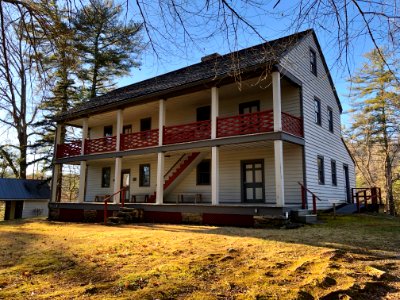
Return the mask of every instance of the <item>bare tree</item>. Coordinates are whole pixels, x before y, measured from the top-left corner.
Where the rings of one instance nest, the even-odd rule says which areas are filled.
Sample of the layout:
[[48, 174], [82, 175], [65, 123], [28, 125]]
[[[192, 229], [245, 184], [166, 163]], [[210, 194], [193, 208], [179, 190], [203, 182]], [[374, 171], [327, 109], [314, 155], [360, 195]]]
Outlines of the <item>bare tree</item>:
[[38, 110], [37, 99], [40, 93], [36, 93], [35, 87], [37, 83], [37, 79], [35, 69], [35, 63], [30, 57], [32, 50], [32, 45], [26, 42], [24, 33], [26, 28], [27, 21], [25, 11], [14, 11], [12, 19], [10, 13], [6, 14], [2, 6], [0, 6], [0, 50], [1, 54], [0, 59], [0, 105], [2, 116], [0, 119], [3, 129], [11, 129], [18, 142], [17, 144], [4, 142], [0, 147], [0, 153], [3, 159], [11, 169], [15, 177], [22, 178], [26, 178], [26, 172], [28, 165], [35, 162], [28, 163], [27, 158], [28, 148], [38, 146], [34, 144], [28, 145], [28, 140], [34, 136], [35, 132], [32, 126], [34, 124]]

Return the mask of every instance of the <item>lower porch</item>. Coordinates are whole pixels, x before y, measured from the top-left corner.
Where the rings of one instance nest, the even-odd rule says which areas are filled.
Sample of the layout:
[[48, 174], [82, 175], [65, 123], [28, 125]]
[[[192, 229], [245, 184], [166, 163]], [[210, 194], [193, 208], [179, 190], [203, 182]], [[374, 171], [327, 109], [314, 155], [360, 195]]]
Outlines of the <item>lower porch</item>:
[[[250, 205], [248, 204], [227, 204], [213, 205], [204, 203], [202, 204], [170, 204], [126, 203], [123, 207], [139, 209], [143, 211], [143, 221], [149, 223], [166, 223], [179, 224], [183, 223], [222, 226], [230, 226], [251, 227], [255, 226], [260, 218], [266, 218], [280, 222], [288, 219], [291, 211], [300, 208], [300, 205], [288, 205], [283, 207], [279, 207], [275, 205], [267, 204]], [[105, 205], [101, 203], [55, 203], [53, 202], [49, 204], [49, 218], [53, 220], [75, 222], [103, 222], [105, 216], [110, 217], [115, 216], [121, 209], [122, 205], [113, 203], [107, 205], [105, 213]]]

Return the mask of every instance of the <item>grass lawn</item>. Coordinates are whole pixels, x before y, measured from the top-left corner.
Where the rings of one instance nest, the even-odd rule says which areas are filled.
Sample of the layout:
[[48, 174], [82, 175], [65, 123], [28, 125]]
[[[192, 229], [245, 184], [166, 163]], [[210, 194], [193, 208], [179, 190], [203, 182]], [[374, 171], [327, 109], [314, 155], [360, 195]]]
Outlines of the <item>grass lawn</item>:
[[0, 299], [317, 299], [400, 299], [400, 220], [382, 216], [346, 216], [334, 218], [326, 216], [324, 224], [289, 230], [176, 225], [144, 224], [133, 226], [108, 227], [95, 224], [80, 224], [53, 222], [42, 220], [0, 222]]

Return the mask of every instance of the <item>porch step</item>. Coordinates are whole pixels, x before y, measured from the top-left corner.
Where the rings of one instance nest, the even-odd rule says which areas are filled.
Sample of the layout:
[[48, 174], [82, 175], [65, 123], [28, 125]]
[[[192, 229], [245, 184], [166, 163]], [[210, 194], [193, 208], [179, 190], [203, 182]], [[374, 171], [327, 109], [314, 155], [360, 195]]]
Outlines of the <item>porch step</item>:
[[306, 224], [317, 224], [318, 222], [317, 215], [315, 214], [309, 214], [307, 215], [302, 215], [297, 217], [297, 221]]
[[142, 222], [144, 219], [144, 213], [143, 209], [131, 208], [123, 207], [117, 212], [116, 216], [109, 217], [107, 220], [107, 224], [112, 225], [122, 224], [133, 223]]
[[291, 216], [292, 220], [305, 224], [315, 224], [318, 222], [316, 214], [312, 214], [309, 209], [296, 209], [291, 211]]

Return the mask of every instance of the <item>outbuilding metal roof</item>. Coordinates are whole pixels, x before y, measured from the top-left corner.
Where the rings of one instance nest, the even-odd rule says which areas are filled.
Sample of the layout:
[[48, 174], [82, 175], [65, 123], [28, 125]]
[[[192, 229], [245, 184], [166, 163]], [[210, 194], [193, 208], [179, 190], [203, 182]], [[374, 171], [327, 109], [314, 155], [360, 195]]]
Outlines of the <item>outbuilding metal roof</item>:
[[47, 181], [41, 180], [17, 179], [4, 178], [0, 178], [0, 201], [9, 200], [37, 200], [50, 199], [50, 189]]

